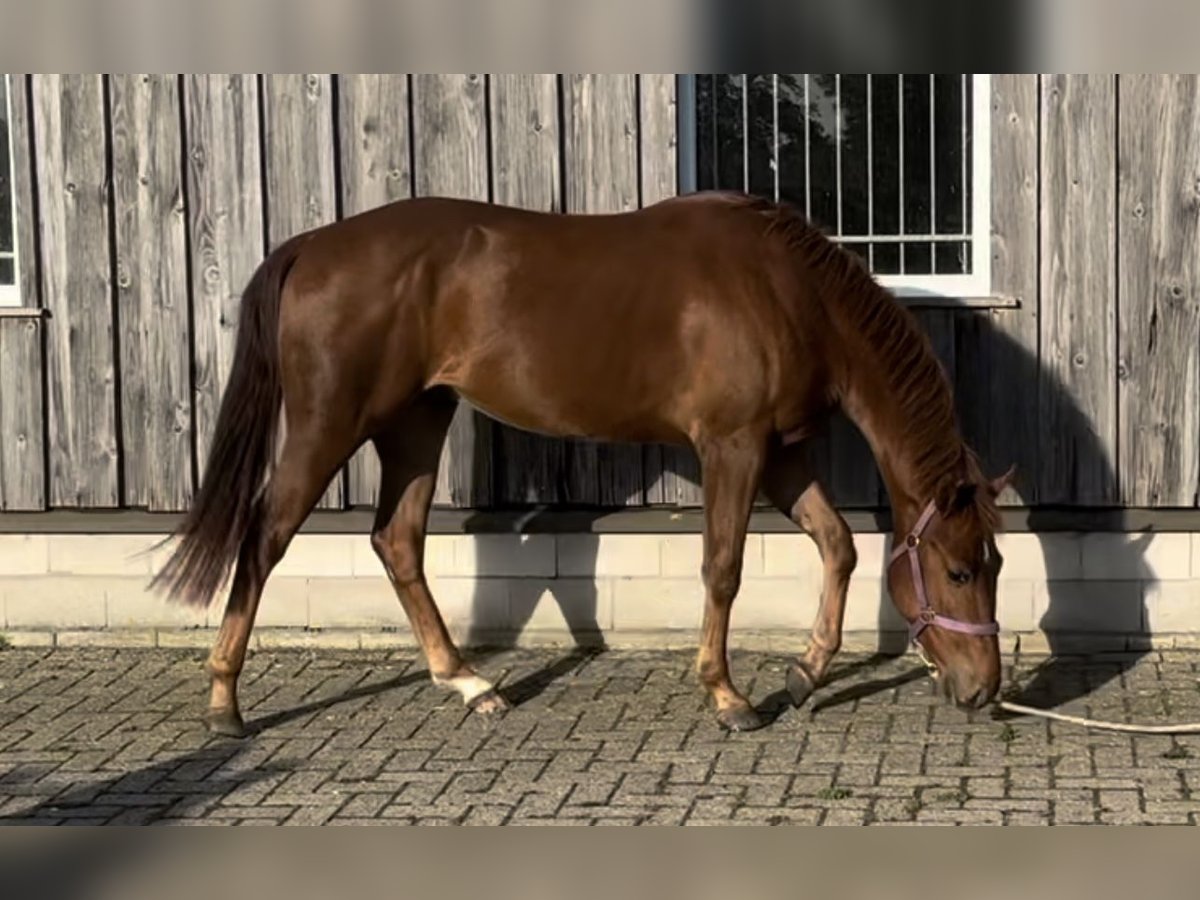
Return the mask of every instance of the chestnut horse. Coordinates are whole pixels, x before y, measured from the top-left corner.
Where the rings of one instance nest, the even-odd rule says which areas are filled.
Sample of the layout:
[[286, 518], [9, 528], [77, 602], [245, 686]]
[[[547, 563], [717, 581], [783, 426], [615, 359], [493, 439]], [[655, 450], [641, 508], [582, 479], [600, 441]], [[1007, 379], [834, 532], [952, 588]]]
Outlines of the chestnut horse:
[[[439, 614], [422, 569], [425, 530], [441, 449], [459, 397], [501, 422], [544, 435], [691, 445], [700, 460], [705, 513], [702, 574], [706, 597], [696, 670], [724, 728], [747, 731], [764, 723], [730, 678], [726, 646], [731, 606], [738, 591], [749, 515], [759, 489], [817, 542], [825, 579], [809, 650], [788, 669], [787, 686], [797, 705], [820, 683], [839, 647], [847, 588], [857, 558], [850, 529], [804, 465], [803, 443], [838, 405], [866, 436], [886, 482], [899, 549], [889, 569], [890, 594], [948, 694], [963, 706], [983, 706], [999, 688], [1000, 664], [995, 628], [995, 497], [1013, 473], [989, 483], [957, 429], [948, 380], [913, 317], [873, 280], [857, 258], [828, 240], [788, 207], [739, 194], [701, 192], [618, 215], [562, 215], [444, 198], [405, 199], [299, 235], [277, 248], [256, 271], [243, 296], [235, 356], [204, 478], [171, 557], [155, 578], [175, 599], [208, 604], [235, 568], [226, 611], [207, 665], [212, 681], [207, 725], [217, 733], [242, 734], [236, 687], [263, 584], [334, 474], [366, 440], [375, 443], [383, 469], [379, 505], [371, 538], [423, 650], [434, 682], [457, 690], [468, 706], [485, 715], [506, 708], [506, 700], [462, 659]], [[286, 437], [275, 452], [281, 414]]]

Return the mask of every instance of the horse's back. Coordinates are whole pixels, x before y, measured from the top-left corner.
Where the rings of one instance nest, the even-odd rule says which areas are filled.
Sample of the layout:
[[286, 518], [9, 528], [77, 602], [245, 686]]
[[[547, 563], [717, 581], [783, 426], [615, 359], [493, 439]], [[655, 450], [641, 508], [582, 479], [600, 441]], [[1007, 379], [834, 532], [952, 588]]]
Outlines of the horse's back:
[[419, 368], [423, 386], [447, 385], [497, 418], [534, 431], [614, 439], [669, 440], [685, 435], [700, 412], [738, 419], [762, 414], [777, 393], [786, 357], [796, 352], [786, 312], [778, 301], [773, 258], [761, 218], [720, 196], [676, 198], [636, 211], [599, 215], [572, 215], [525, 210], [468, 200], [429, 197], [400, 201], [353, 217], [313, 237], [313, 251], [300, 259], [298, 277], [341, 285], [341, 313], [329, 317], [352, 335], [356, 350], [346, 350], [400, 378], [396, 355]]

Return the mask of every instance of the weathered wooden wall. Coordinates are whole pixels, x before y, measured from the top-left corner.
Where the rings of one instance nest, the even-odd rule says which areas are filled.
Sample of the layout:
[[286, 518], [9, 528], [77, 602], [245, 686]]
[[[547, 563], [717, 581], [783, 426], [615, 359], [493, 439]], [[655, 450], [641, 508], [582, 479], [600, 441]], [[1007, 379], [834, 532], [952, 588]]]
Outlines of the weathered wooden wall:
[[[676, 193], [676, 81], [674, 75], [247, 75], [12, 76], [23, 296], [49, 317], [0, 317], [0, 510], [58, 507], [180, 509], [187, 506], [204, 465], [231, 360], [240, 292], [266, 251], [297, 231], [401, 197], [446, 193], [547, 210], [602, 211], [634, 208]], [[1006, 501], [1035, 506], [1195, 506], [1200, 477], [1200, 79], [1194, 76], [992, 76], [993, 274], [995, 293], [1018, 300], [1016, 307], [920, 310], [919, 315], [955, 385], [963, 430], [994, 472], [1016, 462], [1019, 487]], [[511, 431], [465, 409], [457, 416], [445, 454], [435, 502], [463, 507], [561, 503], [614, 506], [697, 504], [696, 465], [691, 453], [667, 447], [612, 447], [544, 439]], [[814, 450], [819, 469], [842, 505], [872, 507], [886, 497], [859, 435], [842, 423]], [[326, 508], [373, 503], [378, 464], [369, 446], [353, 457], [321, 501]]]

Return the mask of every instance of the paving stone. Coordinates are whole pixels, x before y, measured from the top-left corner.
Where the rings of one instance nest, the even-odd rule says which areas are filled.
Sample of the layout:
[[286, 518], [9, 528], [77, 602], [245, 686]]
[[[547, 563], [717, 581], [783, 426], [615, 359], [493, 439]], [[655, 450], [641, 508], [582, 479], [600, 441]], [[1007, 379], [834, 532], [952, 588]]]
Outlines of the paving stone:
[[[564, 666], [562, 649], [505, 650], [481, 657], [478, 667], [520, 699], [514, 710], [489, 722], [471, 715], [454, 695], [432, 685], [416, 650], [259, 650], [251, 655], [241, 684], [250, 736], [240, 741], [206, 735], [199, 722], [205, 696], [201, 652], [185, 648], [16, 647], [0, 652], [0, 823], [223, 824], [945, 824], [1195, 824], [1200, 773], [1200, 739], [1104, 733], [1019, 717], [999, 722], [988, 712], [968, 714], [943, 704], [923, 677], [907, 678], [914, 660], [839, 656], [829, 681], [801, 711], [787, 709], [767, 729], [737, 735], [721, 731], [694, 680], [692, 651], [611, 651]], [[1006, 657], [1006, 672], [1035, 694], [1027, 702], [1120, 720], [1200, 720], [1200, 649], [1068, 658]], [[780, 688], [783, 658], [735, 652], [732, 664], [740, 684], [757, 700]]]

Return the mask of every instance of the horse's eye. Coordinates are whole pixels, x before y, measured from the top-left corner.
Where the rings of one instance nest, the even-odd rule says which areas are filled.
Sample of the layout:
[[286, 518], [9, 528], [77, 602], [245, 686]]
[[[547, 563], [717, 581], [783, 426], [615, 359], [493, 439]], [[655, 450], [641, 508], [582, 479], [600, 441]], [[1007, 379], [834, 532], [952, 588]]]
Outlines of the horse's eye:
[[966, 585], [971, 579], [971, 574], [969, 571], [959, 570], [950, 570], [948, 574], [951, 581], [958, 585]]

